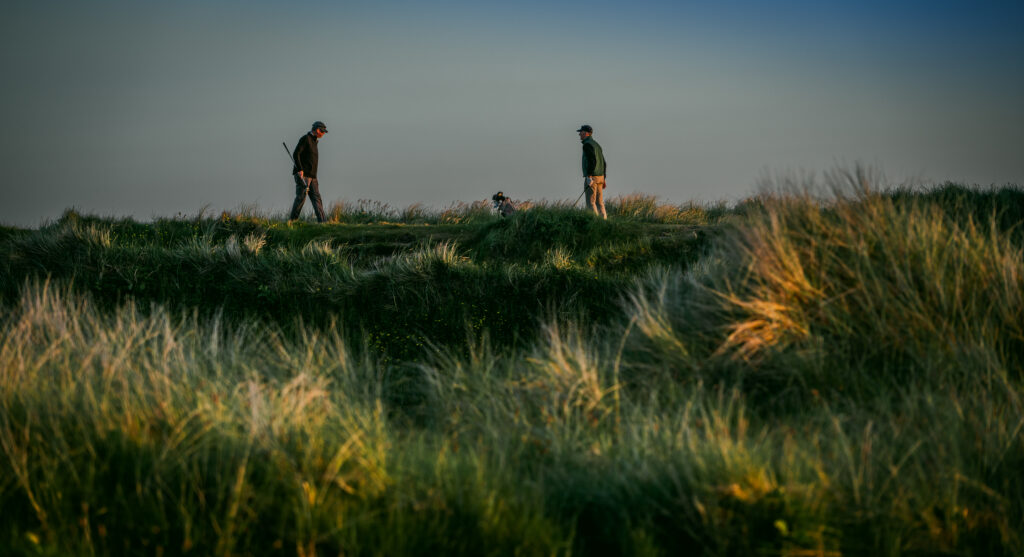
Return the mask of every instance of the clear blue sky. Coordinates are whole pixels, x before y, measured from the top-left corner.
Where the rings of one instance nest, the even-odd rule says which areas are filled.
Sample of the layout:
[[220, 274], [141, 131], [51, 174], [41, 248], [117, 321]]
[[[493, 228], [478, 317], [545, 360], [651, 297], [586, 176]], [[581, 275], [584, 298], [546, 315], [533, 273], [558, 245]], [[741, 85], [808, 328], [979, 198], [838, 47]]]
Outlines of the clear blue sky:
[[983, 184], [1024, 183], [1024, 2], [918, 1], [527, 2], [447, 1], [272, 2], [268, 1], [92, 2], [7, 0], [0, 26], [0, 223], [36, 226], [73, 206], [84, 212], [144, 219], [254, 204], [266, 211], [284, 212], [291, 203], [290, 165], [280, 142], [292, 147], [314, 119], [327, 122], [330, 132], [321, 143], [320, 182], [324, 200], [369, 198], [404, 207], [416, 201], [439, 207], [454, 201], [484, 199], [500, 189], [515, 198], [573, 199], [580, 190], [578, 125], [592, 123], [609, 159], [609, 196], [640, 190], [672, 201], [736, 199], [751, 193], [762, 172], [824, 171], [837, 163], [863, 161], [882, 169], [893, 182], [914, 178]]

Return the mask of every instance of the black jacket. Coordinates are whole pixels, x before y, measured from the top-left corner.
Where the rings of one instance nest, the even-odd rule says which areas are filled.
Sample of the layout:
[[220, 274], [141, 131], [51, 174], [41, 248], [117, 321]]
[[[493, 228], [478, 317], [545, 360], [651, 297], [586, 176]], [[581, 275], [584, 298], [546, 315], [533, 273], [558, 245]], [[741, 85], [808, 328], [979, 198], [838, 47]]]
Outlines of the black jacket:
[[294, 166], [293, 167], [293, 174], [297, 174], [301, 170], [306, 178], [316, 178], [318, 165], [318, 139], [310, 132], [300, 138], [292, 154]]

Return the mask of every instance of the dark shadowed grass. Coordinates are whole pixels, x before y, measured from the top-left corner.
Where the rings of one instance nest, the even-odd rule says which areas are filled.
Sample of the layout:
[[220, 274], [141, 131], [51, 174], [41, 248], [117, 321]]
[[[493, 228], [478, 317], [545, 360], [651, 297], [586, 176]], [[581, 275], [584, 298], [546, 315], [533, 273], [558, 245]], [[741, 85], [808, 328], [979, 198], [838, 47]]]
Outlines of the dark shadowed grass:
[[1024, 188], [1010, 183], [1000, 187], [992, 186], [985, 188], [973, 187], [948, 182], [932, 188], [898, 189], [888, 193], [895, 202], [913, 202], [936, 205], [951, 219], [961, 225], [993, 223], [1000, 233], [1008, 236], [1020, 245], [1024, 243]]

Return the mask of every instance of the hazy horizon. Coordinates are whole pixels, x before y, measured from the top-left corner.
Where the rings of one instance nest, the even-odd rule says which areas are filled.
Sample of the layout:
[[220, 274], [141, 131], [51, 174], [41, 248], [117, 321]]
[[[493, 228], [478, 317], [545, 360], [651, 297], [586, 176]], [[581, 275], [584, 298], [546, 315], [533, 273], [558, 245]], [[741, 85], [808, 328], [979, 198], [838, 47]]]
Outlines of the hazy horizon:
[[291, 148], [314, 120], [326, 121], [330, 132], [321, 142], [320, 183], [324, 201], [374, 199], [402, 208], [416, 202], [436, 207], [488, 198], [498, 189], [517, 199], [574, 199], [581, 190], [577, 126], [592, 123], [609, 160], [608, 197], [639, 190], [673, 202], [733, 200], [750, 194], [763, 172], [820, 171], [857, 160], [884, 171], [889, 180], [997, 185], [1024, 181], [1024, 5], [1008, 2], [752, 2], [519, 2], [300, 2], [187, 1], [168, 4], [103, 0], [87, 4], [14, 0], [0, 23], [0, 69], [8, 78], [0, 90], [2, 109], [0, 223], [33, 227], [73, 206], [83, 212], [145, 219], [254, 205], [267, 212], [284, 213], [293, 197], [289, 163], [280, 143]]

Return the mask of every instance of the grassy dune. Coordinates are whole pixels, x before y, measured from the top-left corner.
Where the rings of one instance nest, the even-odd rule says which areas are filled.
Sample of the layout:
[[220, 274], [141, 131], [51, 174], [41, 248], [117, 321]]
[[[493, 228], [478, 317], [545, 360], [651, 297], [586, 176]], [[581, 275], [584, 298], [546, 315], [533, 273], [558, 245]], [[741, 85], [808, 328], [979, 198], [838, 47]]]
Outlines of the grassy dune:
[[[129, 295], [141, 303], [157, 302], [174, 309], [197, 310], [207, 315], [222, 311], [230, 322], [262, 319], [289, 330], [336, 321], [353, 328], [349, 340], [357, 344], [365, 339], [381, 352], [404, 359], [419, 358], [425, 343], [459, 344], [486, 331], [503, 344], [519, 344], [518, 337], [533, 337], [545, 310], [608, 322], [620, 313], [615, 304], [635, 275], [658, 263], [685, 265], [697, 259], [706, 247], [707, 225], [721, 220], [724, 209], [657, 206], [652, 199], [636, 196], [619, 200], [611, 209], [621, 217], [605, 223], [566, 206], [535, 206], [511, 220], [502, 220], [473, 205], [450, 209], [428, 219], [421, 211], [412, 223], [380, 221], [367, 225], [365, 211], [351, 216], [331, 210], [339, 222], [328, 226], [287, 223], [252, 214], [178, 220], [159, 220], [152, 224], [87, 217], [70, 212], [57, 222], [38, 231], [13, 235], [8, 243], [3, 296], [12, 301], [25, 277], [32, 275], [74, 282], [77, 289], [89, 291], [97, 301], [114, 307]], [[380, 219], [400, 217], [379, 207], [370, 216]]]
[[373, 555], [433, 554], [623, 555], [1019, 555], [1024, 553], [1024, 231], [1024, 191], [1014, 186], [979, 191], [950, 184], [925, 190], [875, 190], [871, 176], [857, 170], [826, 175], [823, 184], [786, 184], [731, 208], [664, 205], [640, 195], [614, 200], [608, 222], [557, 204], [538, 204], [504, 221], [478, 205], [397, 211], [378, 204], [336, 205], [331, 225], [290, 224], [254, 212], [143, 223], [69, 214], [38, 230], [0, 229], [0, 514], [0, 544], [14, 554]]

